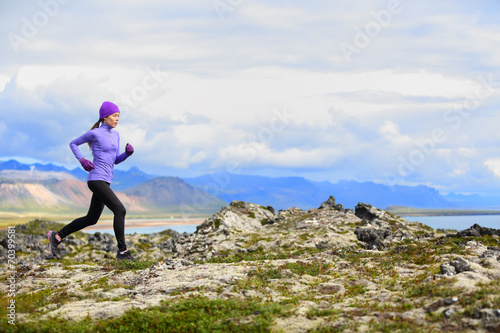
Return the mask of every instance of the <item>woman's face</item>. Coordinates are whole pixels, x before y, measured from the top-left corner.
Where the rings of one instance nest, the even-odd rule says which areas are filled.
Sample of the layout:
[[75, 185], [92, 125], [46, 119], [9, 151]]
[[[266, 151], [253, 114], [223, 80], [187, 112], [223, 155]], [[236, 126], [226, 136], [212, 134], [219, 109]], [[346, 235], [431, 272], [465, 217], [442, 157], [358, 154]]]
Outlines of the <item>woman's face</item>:
[[104, 118], [103, 122], [113, 128], [114, 128], [117, 126], [119, 119], [119, 114], [118, 112], [113, 114], [108, 116], [109, 117]]

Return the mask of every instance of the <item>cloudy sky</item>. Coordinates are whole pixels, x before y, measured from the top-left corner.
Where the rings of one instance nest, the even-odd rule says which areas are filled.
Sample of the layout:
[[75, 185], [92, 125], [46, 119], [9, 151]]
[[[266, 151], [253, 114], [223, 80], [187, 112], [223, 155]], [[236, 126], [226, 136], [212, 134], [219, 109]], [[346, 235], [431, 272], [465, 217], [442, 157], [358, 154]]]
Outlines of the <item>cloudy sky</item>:
[[[119, 168], [127, 169], [134, 165], [149, 173], [185, 177], [215, 172], [231, 172], [271, 176], [300, 176], [313, 180], [334, 182], [344, 179], [406, 185], [430, 185], [445, 193], [451, 191], [465, 193], [500, 193], [500, 22], [500, 3], [496, 1], [422, 1], [402, 0], [378, 1], [356, 0], [325, 1], [198, 0], [88, 1], [72, 0], [0, 1], [0, 161], [13, 157], [26, 161], [52, 162], [73, 168], [79, 166], [68, 147], [69, 142], [89, 129], [98, 118], [99, 105], [106, 100], [114, 102], [121, 108], [119, 130], [122, 148], [129, 141], [137, 152]], [[90, 157], [88, 149], [82, 145], [81, 150]]]

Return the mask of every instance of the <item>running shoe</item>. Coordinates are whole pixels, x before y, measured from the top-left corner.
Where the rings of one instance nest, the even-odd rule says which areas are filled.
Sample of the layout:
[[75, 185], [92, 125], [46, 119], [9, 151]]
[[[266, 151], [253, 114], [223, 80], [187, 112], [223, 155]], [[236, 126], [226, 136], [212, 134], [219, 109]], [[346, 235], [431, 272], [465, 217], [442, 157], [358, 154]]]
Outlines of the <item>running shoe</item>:
[[116, 258], [118, 261], [125, 260], [134, 261], [134, 259], [131, 254], [129, 249], [126, 252], [122, 254], [119, 252], [117, 253]]
[[49, 251], [50, 253], [54, 258], [58, 259], [58, 257], [56, 251], [56, 250], [58, 246], [61, 242], [57, 240], [56, 236], [57, 232], [55, 231], [49, 231], [47, 235], [49, 242]]

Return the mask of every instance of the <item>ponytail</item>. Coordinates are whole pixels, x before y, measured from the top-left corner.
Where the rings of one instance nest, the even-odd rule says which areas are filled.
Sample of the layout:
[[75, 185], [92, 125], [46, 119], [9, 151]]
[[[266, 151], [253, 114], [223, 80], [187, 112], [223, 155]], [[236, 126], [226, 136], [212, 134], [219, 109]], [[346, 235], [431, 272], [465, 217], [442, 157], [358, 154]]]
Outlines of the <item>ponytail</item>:
[[[96, 128], [100, 127], [100, 126], [104, 119], [102, 118], [100, 118], [92, 127], [90, 130], [92, 130]], [[91, 146], [90, 141], [88, 144], [90, 149], [91, 149]]]

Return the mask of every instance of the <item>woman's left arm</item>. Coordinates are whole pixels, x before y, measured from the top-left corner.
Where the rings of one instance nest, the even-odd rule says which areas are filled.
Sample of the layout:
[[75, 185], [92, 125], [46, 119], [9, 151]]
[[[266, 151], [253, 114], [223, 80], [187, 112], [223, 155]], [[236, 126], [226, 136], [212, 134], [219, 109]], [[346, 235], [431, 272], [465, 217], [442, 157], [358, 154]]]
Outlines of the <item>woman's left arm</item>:
[[117, 135], [117, 142], [118, 146], [117, 153], [115, 161], [115, 164], [118, 164], [122, 162], [127, 159], [130, 155], [132, 155], [134, 151], [133, 147], [129, 144], [127, 142], [127, 145], [125, 150], [126, 151], [121, 154], [119, 154], [120, 140], [118, 132]]

